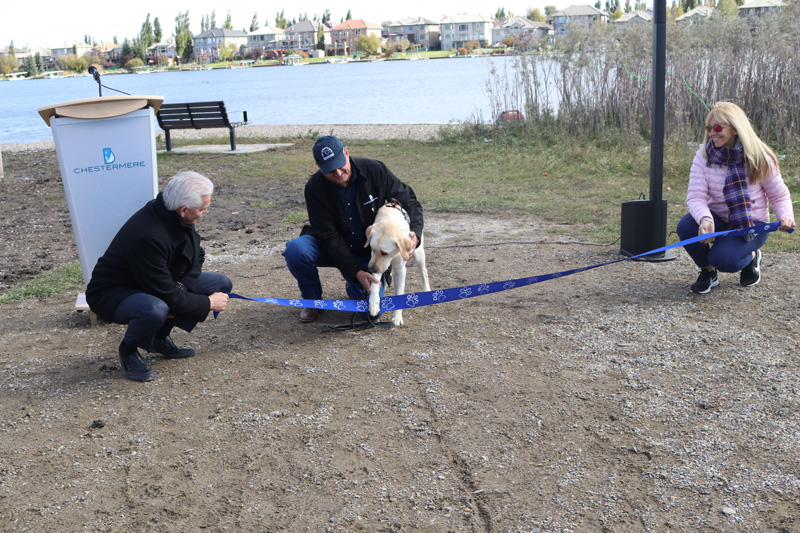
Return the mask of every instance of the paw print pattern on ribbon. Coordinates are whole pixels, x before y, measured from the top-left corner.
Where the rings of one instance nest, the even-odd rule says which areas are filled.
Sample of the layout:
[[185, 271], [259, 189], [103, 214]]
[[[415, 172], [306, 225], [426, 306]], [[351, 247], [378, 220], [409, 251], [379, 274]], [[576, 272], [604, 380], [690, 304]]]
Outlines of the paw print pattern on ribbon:
[[512, 289], [515, 285], [513, 281], [506, 281], [503, 286], [503, 287], [505, 290]]
[[419, 298], [417, 294], [409, 294], [406, 299], [406, 302], [408, 306], [413, 308], [414, 307], [419, 304]]
[[337, 300], [333, 303], [333, 307], [338, 310], [343, 310], [345, 307], [345, 303], [341, 300]]
[[391, 298], [383, 298], [381, 301], [381, 309], [385, 310], [386, 311], [390, 311], [394, 310], [395, 306]]
[[487, 284], [481, 284], [477, 289], [480, 294], [484, 294], [487, 293], [490, 289], [489, 285]]
[[460, 289], [459, 296], [461, 298], [467, 298], [471, 295], [472, 291], [470, 287], [463, 287]]
[[291, 299], [289, 302], [290, 305], [297, 307], [302, 307], [302, 302], [296, 299]]
[[437, 290], [433, 293], [432, 299], [436, 302], [440, 302], [445, 301], [446, 297], [443, 290]]
[[365, 300], [361, 300], [356, 303], [357, 312], [366, 312], [368, 307], [368, 301]]
[[325, 308], [326, 304], [324, 300], [315, 300], [314, 302], [314, 306], [317, 308], [321, 308], [319, 309]]

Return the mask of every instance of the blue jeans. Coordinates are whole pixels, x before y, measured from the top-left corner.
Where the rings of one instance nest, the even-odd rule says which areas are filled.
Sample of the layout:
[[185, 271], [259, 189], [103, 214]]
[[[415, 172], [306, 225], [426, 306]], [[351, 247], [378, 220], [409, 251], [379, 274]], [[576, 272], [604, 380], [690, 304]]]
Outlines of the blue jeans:
[[[288, 242], [283, 253], [289, 271], [296, 278], [302, 299], [322, 299], [323, 292], [319, 274], [318, 267], [336, 267], [328, 254], [320, 247], [318, 239], [312, 235], [301, 235], [300, 237]], [[361, 299], [364, 289], [360, 282], [354, 279], [347, 279], [342, 275], [347, 284], [346, 289], [350, 299]], [[368, 271], [369, 256], [355, 258], [361, 263], [363, 270]], [[382, 283], [380, 291], [381, 298], [384, 294], [384, 286]]]
[[[752, 252], [762, 247], [768, 238], [768, 233], [758, 233], [751, 241], [746, 241], [740, 236], [734, 236], [716, 237], [713, 243], [696, 242], [683, 247], [698, 267], [703, 268], [711, 264], [720, 272], [739, 272], [752, 262]], [[698, 236], [699, 226], [691, 214], [687, 214], [678, 222], [677, 231], [679, 238], [683, 240]], [[731, 228], [729, 223], [720, 218], [717, 214], [712, 212], [714, 223], [715, 232], [725, 231]], [[754, 226], [765, 222], [754, 221]]]
[[[190, 332], [197, 324], [198, 320], [181, 317], [168, 318], [169, 307], [166, 302], [152, 295], [145, 293], [136, 293], [126, 298], [118, 305], [113, 317], [113, 323], [129, 324], [122, 342], [132, 346], [137, 346], [149, 350], [152, 338], [158, 333], [162, 336], [166, 336], [172, 328], [176, 326]], [[225, 274], [202, 272], [199, 276], [196, 290], [196, 294], [209, 295], [218, 292], [232, 292], [232, 282]]]

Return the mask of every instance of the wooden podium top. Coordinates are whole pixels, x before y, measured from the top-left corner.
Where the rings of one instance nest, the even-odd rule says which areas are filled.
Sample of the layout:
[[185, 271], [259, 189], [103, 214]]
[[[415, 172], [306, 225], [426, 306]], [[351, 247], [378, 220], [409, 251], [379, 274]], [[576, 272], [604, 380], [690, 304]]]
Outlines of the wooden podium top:
[[37, 111], [49, 127], [50, 120], [53, 116], [88, 119], [99, 119], [119, 116], [142, 108], [151, 107], [156, 113], [165, 99], [161, 96], [129, 95], [117, 95], [119, 96], [98, 97], [69, 101], [40, 107]]

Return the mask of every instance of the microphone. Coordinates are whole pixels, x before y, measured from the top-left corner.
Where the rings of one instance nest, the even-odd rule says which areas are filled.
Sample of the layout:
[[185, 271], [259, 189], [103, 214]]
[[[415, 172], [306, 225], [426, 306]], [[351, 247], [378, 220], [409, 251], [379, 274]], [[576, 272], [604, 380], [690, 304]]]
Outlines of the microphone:
[[100, 97], [102, 97], [102, 85], [100, 79], [100, 74], [96, 67], [93, 65], [88, 68], [88, 73], [92, 75], [94, 79], [98, 84], [99, 94]]

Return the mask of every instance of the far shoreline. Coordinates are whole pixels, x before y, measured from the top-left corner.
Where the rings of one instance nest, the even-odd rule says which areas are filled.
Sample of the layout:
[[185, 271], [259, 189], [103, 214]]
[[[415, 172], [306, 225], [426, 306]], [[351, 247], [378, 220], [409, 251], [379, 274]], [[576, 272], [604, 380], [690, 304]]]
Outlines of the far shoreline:
[[[278, 138], [285, 137], [304, 137], [312, 135], [335, 135], [344, 139], [363, 140], [404, 139], [427, 141], [436, 139], [441, 129], [445, 127], [459, 127], [458, 122], [448, 124], [323, 124], [301, 125], [255, 125], [251, 124], [237, 128], [237, 139], [244, 139], [254, 137]], [[203, 139], [220, 137], [227, 138], [229, 131], [225, 128], [218, 129], [186, 130], [176, 130], [172, 132], [172, 139]], [[19, 152], [55, 149], [54, 140], [32, 142], [0, 144], [0, 152]], [[157, 140], [163, 140], [163, 131], [159, 130], [155, 133]]]

